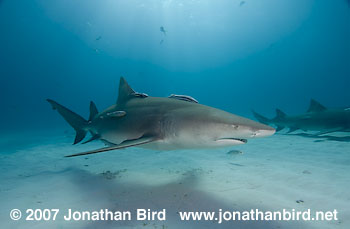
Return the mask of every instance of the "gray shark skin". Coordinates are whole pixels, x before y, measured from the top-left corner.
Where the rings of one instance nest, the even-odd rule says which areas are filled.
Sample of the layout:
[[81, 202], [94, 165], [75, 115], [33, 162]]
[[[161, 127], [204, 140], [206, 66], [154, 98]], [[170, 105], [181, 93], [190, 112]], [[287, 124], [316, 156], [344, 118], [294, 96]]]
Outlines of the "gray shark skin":
[[80, 116], [54, 101], [49, 99], [47, 101], [51, 104], [53, 109], [57, 110], [63, 117], [76, 131], [76, 136], [74, 144], [76, 144], [83, 140], [88, 132], [93, 136], [87, 142], [99, 139], [106, 143], [109, 146], [103, 148], [67, 156], [69, 157], [97, 153], [134, 146], [160, 150], [191, 149], [201, 148], [222, 147], [242, 144], [246, 143], [248, 138], [253, 138], [274, 135], [275, 129], [269, 126], [211, 107], [199, 104], [196, 100], [189, 96], [181, 95], [172, 95], [168, 98], [158, 97], [151, 97], [143, 93], [137, 93], [130, 87], [123, 77], [121, 77], [119, 87], [119, 93], [117, 103], [99, 113], [93, 101], [90, 104], [90, 116], [88, 121]]
[[323, 134], [341, 131], [342, 132], [350, 132], [350, 108], [332, 109], [327, 108], [316, 101], [312, 98], [309, 108], [306, 113], [298, 115], [292, 116], [288, 116], [283, 112], [279, 109], [276, 109], [276, 117], [272, 119], [269, 119], [253, 111], [255, 118], [261, 122], [268, 125], [275, 125], [278, 132], [286, 127], [289, 128], [288, 134], [289, 133], [300, 129], [304, 131], [320, 131], [315, 135], [321, 135]]

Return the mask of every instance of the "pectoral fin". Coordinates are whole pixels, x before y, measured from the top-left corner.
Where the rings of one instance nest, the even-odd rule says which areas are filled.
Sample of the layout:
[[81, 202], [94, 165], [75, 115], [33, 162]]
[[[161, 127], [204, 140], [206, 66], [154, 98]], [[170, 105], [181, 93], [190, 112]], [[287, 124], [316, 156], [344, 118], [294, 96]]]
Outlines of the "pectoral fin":
[[342, 128], [336, 128], [323, 131], [321, 131], [315, 134], [317, 136], [326, 134], [336, 132], [342, 131], [345, 129], [341, 127]]
[[110, 146], [90, 151], [75, 154], [64, 156], [67, 157], [72, 157], [85, 155], [99, 153], [114, 150], [121, 149], [134, 146], [145, 144], [158, 140], [158, 138], [154, 137], [145, 137], [145, 136], [138, 139], [131, 140], [127, 140], [117, 145]]
[[298, 127], [289, 127], [289, 131], [287, 132], [288, 134], [293, 132], [299, 129]]

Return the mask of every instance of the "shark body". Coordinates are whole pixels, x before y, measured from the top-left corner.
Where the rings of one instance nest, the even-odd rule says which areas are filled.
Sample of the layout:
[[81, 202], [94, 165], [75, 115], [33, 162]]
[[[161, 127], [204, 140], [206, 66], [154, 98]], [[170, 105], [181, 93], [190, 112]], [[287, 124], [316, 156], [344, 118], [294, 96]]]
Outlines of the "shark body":
[[271, 127], [224, 111], [211, 107], [200, 104], [190, 96], [180, 95], [172, 95], [166, 98], [160, 97], [151, 97], [143, 93], [137, 93], [130, 87], [123, 77], [121, 77], [119, 87], [119, 93], [117, 103], [99, 113], [93, 101], [90, 104], [90, 116], [88, 121], [80, 116], [54, 101], [49, 99], [48, 101], [77, 132], [74, 144], [76, 144], [83, 140], [88, 132], [91, 132], [92, 138], [84, 143], [99, 139], [106, 143], [109, 146], [103, 148], [67, 156], [67, 157], [91, 154], [134, 146], [160, 150], [189, 149], [219, 147], [236, 145], [246, 143], [248, 138], [262, 137], [274, 134], [275, 130]]
[[288, 134], [297, 130], [310, 131], [320, 131], [316, 134], [318, 135], [340, 131], [345, 132], [350, 132], [350, 108], [346, 108], [332, 109], [327, 108], [318, 102], [312, 99], [309, 107], [306, 113], [292, 116], [287, 115], [279, 109], [276, 109], [276, 118], [269, 119], [253, 111], [253, 113], [257, 120], [268, 125], [273, 125], [277, 127], [277, 132], [285, 128], [289, 128]]

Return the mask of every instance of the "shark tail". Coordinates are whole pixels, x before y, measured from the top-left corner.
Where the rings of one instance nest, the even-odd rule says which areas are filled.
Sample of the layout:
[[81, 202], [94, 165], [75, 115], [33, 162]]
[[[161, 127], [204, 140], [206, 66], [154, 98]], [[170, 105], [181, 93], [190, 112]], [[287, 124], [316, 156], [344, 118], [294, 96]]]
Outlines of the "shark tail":
[[255, 118], [260, 122], [267, 125], [271, 123], [271, 120], [261, 115], [253, 110], [252, 111], [252, 112]]
[[53, 109], [58, 111], [67, 122], [74, 128], [76, 132], [76, 136], [73, 144], [77, 144], [78, 143], [84, 139], [87, 133], [88, 121], [83, 118], [79, 115], [77, 114], [65, 107], [50, 99], [46, 99], [51, 105]]

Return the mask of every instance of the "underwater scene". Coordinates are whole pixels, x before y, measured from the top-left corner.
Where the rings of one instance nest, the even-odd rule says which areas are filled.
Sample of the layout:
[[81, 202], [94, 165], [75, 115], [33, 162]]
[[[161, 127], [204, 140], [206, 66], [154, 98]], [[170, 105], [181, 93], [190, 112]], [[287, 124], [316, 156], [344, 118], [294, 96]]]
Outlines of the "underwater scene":
[[155, 229], [190, 228], [265, 228], [350, 229], [350, 0], [26, 0], [0, 0], [0, 215], [1, 228], [151, 228]]

